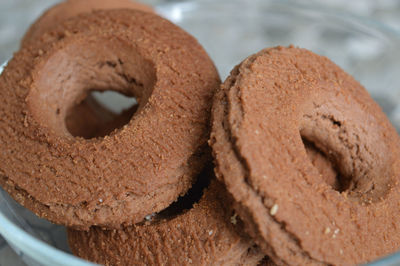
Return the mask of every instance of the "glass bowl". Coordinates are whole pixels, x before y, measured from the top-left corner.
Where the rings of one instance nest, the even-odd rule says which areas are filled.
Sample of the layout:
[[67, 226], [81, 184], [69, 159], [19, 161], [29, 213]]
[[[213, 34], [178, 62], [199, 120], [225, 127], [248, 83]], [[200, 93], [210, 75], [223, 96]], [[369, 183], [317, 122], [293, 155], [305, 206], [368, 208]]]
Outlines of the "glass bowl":
[[[351, 74], [365, 86], [387, 114], [396, 128], [400, 130], [400, 33], [371, 20], [314, 6], [301, 5], [286, 1], [254, 0], [250, 2], [238, 0], [200, 0], [196, 1], [179, 1], [160, 4], [156, 7], [158, 13], [184, 28], [199, 40], [215, 62], [223, 80], [232, 68], [246, 57], [266, 47], [291, 44], [309, 49], [319, 54], [327, 56]], [[0, 232], [27, 265], [93, 265], [70, 254], [66, 240], [65, 228], [40, 219], [11, 199], [4, 191], [0, 190]], [[400, 265], [400, 252], [370, 264], [372, 265]]]

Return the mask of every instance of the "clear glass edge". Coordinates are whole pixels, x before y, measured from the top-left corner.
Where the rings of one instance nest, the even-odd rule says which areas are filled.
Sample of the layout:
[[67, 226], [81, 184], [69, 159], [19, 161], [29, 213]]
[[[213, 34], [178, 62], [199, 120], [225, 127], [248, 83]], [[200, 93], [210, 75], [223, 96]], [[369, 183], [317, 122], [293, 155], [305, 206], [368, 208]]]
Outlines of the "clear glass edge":
[[0, 234], [4, 237], [6, 241], [15, 246], [25, 254], [32, 258], [39, 263], [45, 260], [52, 265], [68, 266], [71, 265], [82, 266], [97, 265], [90, 262], [81, 259], [71, 254], [66, 253], [51, 246], [47, 244], [41, 240], [34, 237], [22, 230], [17, 226], [15, 225], [6, 217], [0, 212], [0, 224], [2, 225], [0, 228]]

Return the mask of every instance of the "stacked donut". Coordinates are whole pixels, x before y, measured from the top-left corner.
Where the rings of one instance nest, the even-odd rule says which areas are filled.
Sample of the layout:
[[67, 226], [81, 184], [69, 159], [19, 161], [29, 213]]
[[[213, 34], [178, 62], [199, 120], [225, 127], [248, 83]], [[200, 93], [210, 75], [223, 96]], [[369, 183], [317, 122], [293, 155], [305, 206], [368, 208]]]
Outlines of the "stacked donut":
[[[194, 38], [172, 23], [154, 14], [149, 7], [126, 0], [70, 0], [50, 8], [27, 32], [19, 50], [9, 62], [0, 78], [0, 146], [0, 184], [17, 201], [43, 218], [68, 227], [68, 240], [73, 253], [87, 260], [106, 265], [349, 265], [367, 262], [396, 251], [400, 246], [400, 222], [396, 215], [400, 209], [400, 143], [397, 133], [379, 107], [360, 84], [329, 60], [304, 49], [292, 47], [269, 48], [250, 56], [232, 70], [231, 74], [222, 85], [212, 61]], [[114, 91], [136, 98], [138, 104], [119, 114], [108, 110], [91, 96], [91, 91]]]

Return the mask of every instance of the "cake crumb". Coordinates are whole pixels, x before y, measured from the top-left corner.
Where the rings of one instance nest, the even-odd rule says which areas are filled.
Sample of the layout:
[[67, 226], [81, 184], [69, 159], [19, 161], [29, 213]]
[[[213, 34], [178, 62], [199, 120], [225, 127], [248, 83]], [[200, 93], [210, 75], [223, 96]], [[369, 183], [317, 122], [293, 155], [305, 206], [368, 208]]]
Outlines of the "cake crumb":
[[28, 127], [29, 126], [28, 119], [27, 115], [25, 115], [24, 120], [24, 127]]
[[230, 222], [235, 225], [237, 224], [237, 214], [235, 213], [232, 217], [231, 215]]
[[152, 214], [145, 216], [145, 220], [148, 221], [152, 221], [152, 218], [157, 214], [153, 213]]
[[270, 215], [272, 216], [276, 215], [276, 214], [278, 210], [278, 205], [276, 204], [274, 204], [270, 210]]

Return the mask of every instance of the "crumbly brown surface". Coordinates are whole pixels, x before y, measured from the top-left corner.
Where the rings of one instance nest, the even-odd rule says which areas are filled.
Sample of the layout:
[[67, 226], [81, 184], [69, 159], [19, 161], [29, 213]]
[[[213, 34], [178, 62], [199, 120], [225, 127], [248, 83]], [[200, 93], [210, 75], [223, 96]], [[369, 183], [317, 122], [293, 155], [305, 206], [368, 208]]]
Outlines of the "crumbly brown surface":
[[106, 231], [96, 227], [92, 228], [87, 232], [68, 229], [68, 238], [71, 249], [74, 254], [88, 260], [105, 265], [244, 265], [257, 265], [264, 256], [249, 238], [242, 231], [242, 224], [239, 218], [235, 218], [235, 213], [230, 207], [230, 200], [227, 196], [223, 186], [218, 181], [213, 180], [200, 201], [194, 205], [192, 209], [186, 211], [178, 216], [131, 226], [120, 230], [112, 230]]
[[144, 4], [135, 2], [131, 0], [66, 0], [50, 8], [45, 12], [32, 24], [21, 41], [21, 46], [25, 46], [39, 39], [44, 33], [53, 29], [68, 19], [76, 16], [80, 14], [91, 12], [97, 10], [120, 9], [126, 8], [129, 9], [134, 9], [149, 12], [154, 12], [151, 7]]
[[317, 148], [311, 143], [306, 141], [304, 142], [308, 158], [313, 166], [317, 169], [319, 173], [321, 178], [329, 185], [334, 189], [338, 190], [342, 189], [342, 185], [340, 182], [340, 178], [333, 162]]
[[[204, 152], [209, 134], [209, 118], [213, 93], [220, 83], [217, 71], [206, 53], [195, 39], [170, 22], [152, 14], [131, 10], [109, 10], [80, 15], [67, 21], [53, 31], [43, 35], [41, 39], [16, 53], [0, 77], [0, 97], [4, 99], [0, 107], [0, 181], [4, 189], [23, 205], [42, 217], [56, 223], [83, 229], [93, 225], [114, 228], [138, 222], [148, 214], [162, 210], [187, 191], [208, 158], [208, 154]], [[88, 139], [73, 137], [67, 129], [65, 119], [72, 107], [79, 104], [89, 91], [94, 90], [114, 90], [137, 98], [139, 103], [136, 112], [128, 124], [104, 137]]]
[[[399, 157], [399, 137], [380, 108], [360, 84], [329, 60], [306, 50], [292, 47], [278, 47], [264, 50], [248, 58], [233, 70], [216, 95], [213, 108], [211, 143], [216, 163], [216, 174], [233, 197], [236, 211], [243, 220], [248, 232], [264, 252], [277, 264], [307, 265], [312, 264], [352, 265], [367, 262], [400, 249], [400, 220], [396, 217], [399, 210]], [[303, 140], [311, 143], [330, 160], [339, 172], [344, 186], [339, 191], [325, 180], [307, 155]]]
[[[67, 20], [80, 14], [89, 13], [97, 10], [120, 9], [134, 9], [153, 13], [154, 11], [151, 6], [129, 0], [67, 0], [51, 7], [40, 16], [31, 26], [26, 33], [21, 42], [21, 46], [26, 46], [34, 42], [39, 40], [44, 33], [55, 29]], [[102, 105], [98, 104], [93, 97], [90, 97], [83, 101], [75, 108], [75, 112], [66, 118], [67, 127], [72, 134], [88, 138], [96, 136], [104, 136], [108, 134], [115, 128], [120, 128], [129, 121], [134, 111], [134, 108], [125, 112], [122, 116], [118, 116], [104, 108]]]

